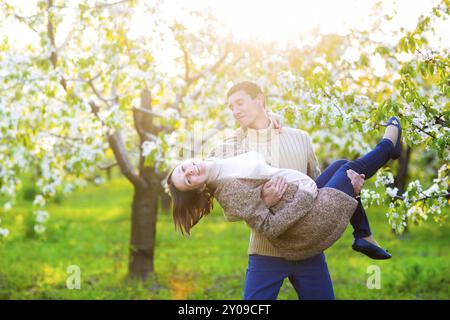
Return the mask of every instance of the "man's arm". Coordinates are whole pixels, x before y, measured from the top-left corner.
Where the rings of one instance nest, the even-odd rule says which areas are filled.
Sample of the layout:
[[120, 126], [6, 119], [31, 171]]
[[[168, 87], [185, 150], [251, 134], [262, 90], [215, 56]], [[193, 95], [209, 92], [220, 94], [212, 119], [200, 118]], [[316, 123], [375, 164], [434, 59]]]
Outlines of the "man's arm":
[[350, 170], [347, 170], [347, 175], [350, 180], [354, 190], [355, 195], [358, 196], [359, 196], [365, 181], [365, 175], [363, 174], [359, 174], [353, 170], [352, 169], [348, 169]]
[[266, 206], [269, 209], [277, 204], [281, 199], [287, 187], [287, 183], [284, 177], [275, 176], [271, 178], [268, 182], [265, 183], [262, 189], [261, 195], [262, 199]]

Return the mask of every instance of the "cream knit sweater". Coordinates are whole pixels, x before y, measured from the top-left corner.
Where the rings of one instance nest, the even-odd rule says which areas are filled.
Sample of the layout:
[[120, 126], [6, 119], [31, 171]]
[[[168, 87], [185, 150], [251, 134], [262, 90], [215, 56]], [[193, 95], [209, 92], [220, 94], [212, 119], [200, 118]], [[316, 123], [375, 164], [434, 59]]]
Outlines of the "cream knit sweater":
[[[265, 160], [273, 167], [294, 169], [306, 174], [314, 180], [320, 173], [317, 159], [314, 153], [311, 140], [307, 133], [301, 130], [287, 127], [283, 127], [281, 134], [276, 133], [271, 122], [268, 128], [257, 130], [245, 128], [237, 130], [221, 144], [212, 149], [207, 157], [228, 158], [250, 151], [256, 151], [264, 156]], [[264, 237], [252, 229], [251, 231], [248, 254], [256, 254], [269, 256], [282, 257], [281, 253]]]

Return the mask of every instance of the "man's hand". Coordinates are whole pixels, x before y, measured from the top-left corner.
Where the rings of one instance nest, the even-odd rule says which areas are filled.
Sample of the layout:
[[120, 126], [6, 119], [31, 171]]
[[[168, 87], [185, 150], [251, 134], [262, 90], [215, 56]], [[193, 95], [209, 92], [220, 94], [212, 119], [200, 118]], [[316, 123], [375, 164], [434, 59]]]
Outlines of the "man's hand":
[[262, 189], [262, 198], [266, 206], [270, 208], [278, 203], [286, 190], [288, 185], [284, 177], [273, 177], [265, 183]]
[[275, 129], [277, 133], [281, 133], [282, 128], [283, 124], [283, 118], [279, 115], [271, 112], [267, 112], [268, 117], [272, 120], [274, 129]]
[[364, 184], [365, 180], [365, 175], [356, 173], [354, 170], [349, 169], [348, 171], [347, 169], [347, 175], [351, 181], [352, 187], [353, 185], [355, 195], [359, 195]]

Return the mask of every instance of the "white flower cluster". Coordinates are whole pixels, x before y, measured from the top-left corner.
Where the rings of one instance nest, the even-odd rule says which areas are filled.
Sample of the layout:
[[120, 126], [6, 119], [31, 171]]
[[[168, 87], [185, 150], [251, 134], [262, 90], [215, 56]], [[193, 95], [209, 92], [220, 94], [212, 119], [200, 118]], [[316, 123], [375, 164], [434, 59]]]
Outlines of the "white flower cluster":
[[51, 197], [55, 196], [56, 192], [56, 188], [62, 183], [62, 178], [57, 170], [52, 170], [52, 172], [51, 176], [45, 176], [45, 175], [37, 181], [37, 185], [40, 189], [43, 195], [50, 197]]
[[34, 200], [33, 202], [33, 206], [44, 207], [46, 203], [46, 201], [44, 197], [42, 195], [38, 194], [39, 195], [36, 195]]
[[157, 143], [156, 143], [153, 141], [144, 141], [142, 145], [142, 155], [145, 157], [149, 155], [153, 150], [157, 149]]
[[434, 183], [434, 184], [424, 191], [423, 190], [423, 194], [427, 196], [428, 197], [436, 196], [436, 195], [440, 194], [441, 191], [438, 184], [436, 183]]
[[45, 224], [49, 217], [49, 213], [47, 211], [41, 210], [37, 210], [34, 212], [35, 216], [35, 221], [34, 230], [37, 234], [41, 234], [45, 232], [46, 229]]
[[415, 180], [410, 183], [409, 184], [407, 190], [409, 191], [415, 189], [417, 189], [418, 192], [422, 192], [422, 187], [420, 181], [416, 179], [417, 180]]
[[5, 238], [8, 236], [9, 232], [9, 230], [5, 228], [1, 228], [0, 226], [0, 235]]
[[364, 189], [364, 187], [361, 191], [361, 200], [364, 207], [369, 207], [377, 205], [379, 206], [381, 204], [380, 199], [381, 201], [381, 197], [380, 194], [373, 190]]
[[166, 165], [166, 161], [164, 151], [167, 148], [164, 148], [165, 142], [159, 137], [154, 141], [145, 141], [142, 145], [142, 155], [151, 161], [147, 164], [150, 164], [157, 168], [161, 166], [165, 166]]
[[122, 113], [118, 105], [114, 105], [108, 109], [102, 109], [98, 114], [100, 120], [104, 123], [106, 127], [105, 130], [112, 130], [114, 129], [121, 128], [123, 124], [124, 115]]
[[378, 187], [380, 185], [385, 187], [393, 184], [394, 182], [394, 178], [392, 173], [387, 171], [381, 170], [377, 173], [376, 177], [375, 186]]
[[10, 202], [6, 202], [3, 207], [3, 210], [6, 212], [10, 210], [11, 210], [12, 206], [12, 203]]
[[8, 179], [3, 178], [2, 181], [3, 185], [0, 189], [0, 194], [1, 194], [9, 198], [14, 198], [16, 194], [17, 186], [18, 181], [17, 181], [14, 179]]
[[395, 198], [393, 197], [397, 196], [398, 192], [399, 191], [397, 187], [391, 188], [392, 187], [388, 187], [386, 188], [386, 192], [391, 198]]
[[[5, 239], [8, 236], [9, 232], [9, 230], [5, 228], [0, 227], [0, 236], [4, 237]], [[0, 224], [1, 222], [1, 217], [0, 219]]]
[[362, 126], [364, 134], [365, 133], [366, 133], [373, 130], [374, 126], [373, 128], [373, 123], [371, 119], [367, 119], [363, 124]]
[[422, 206], [419, 206], [415, 205], [411, 207], [410, 207], [407, 212], [407, 217], [411, 219], [412, 222], [416, 221], [420, 218], [424, 220], [427, 220], [428, 218], [427, 214], [425, 214], [425, 213]]
[[[406, 225], [407, 221], [416, 222], [420, 224], [431, 216], [432, 216], [435, 221], [440, 223], [445, 220], [445, 216], [442, 215], [442, 208], [449, 205], [445, 195], [448, 191], [448, 179], [447, 177], [450, 166], [444, 165], [439, 169], [438, 178], [434, 179], [433, 183], [430, 187], [423, 191], [423, 188], [419, 180], [415, 180], [408, 184], [407, 191], [402, 196], [404, 201], [395, 201], [390, 204], [389, 212], [388, 215], [390, 225], [400, 233]], [[407, 213], [401, 216], [396, 213], [400, 211]], [[391, 189], [388, 193], [395, 193]]]
[[391, 202], [389, 206], [389, 209], [387, 214], [386, 215], [388, 218], [388, 222], [393, 229], [397, 231], [395, 232], [401, 233], [405, 230], [404, 229], [407, 225], [407, 218], [405, 214], [400, 215], [398, 209], [395, 204]]

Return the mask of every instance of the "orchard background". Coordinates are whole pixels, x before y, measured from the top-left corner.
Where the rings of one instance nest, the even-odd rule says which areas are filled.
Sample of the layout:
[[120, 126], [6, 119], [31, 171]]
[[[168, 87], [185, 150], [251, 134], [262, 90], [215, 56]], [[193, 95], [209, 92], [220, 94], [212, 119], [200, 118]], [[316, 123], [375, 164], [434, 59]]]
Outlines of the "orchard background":
[[[286, 125], [305, 130], [311, 135], [322, 169], [337, 158], [356, 158], [376, 143], [388, 114], [400, 116], [405, 134], [402, 157], [367, 183], [363, 198], [378, 241], [392, 252], [394, 259], [377, 263], [352, 251], [350, 231], [325, 253], [338, 299], [450, 299], [449, 223], [450, 119], [449, 24], [450, 1], [345, 2], [297, 2], [293, 8], [285, 1], [229, 1], [226, 5], [203, 1], [26, 1], [0, 0], [0, 299], [72, 298], [87, 299], [241, 299], [244, 282], [249, 231], [243, 223], [226, 223], [217, 204], [213, 214], [196, 226], [190, 239], [175, 233], [169, 212], [170, 204], [163, 181], [169, 169], [182, 157], [203, 156], [236, 126], [223, 96], [232, 84], [246, 79], [259, 83], [266, 93], [268, 109], [282, 116]], [[381, 290], [369, 290], [366, 285], [368, 266], [378, 264], [382, 273]], [[68, 266], [77, 265], [81, 272], [81, 289], [67, 289]], [[296, 299], [289, 283], [285, 283], [279, 298]]]

